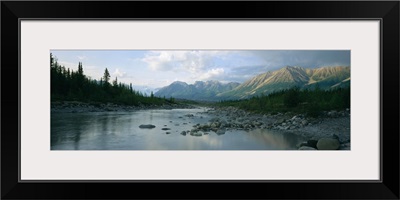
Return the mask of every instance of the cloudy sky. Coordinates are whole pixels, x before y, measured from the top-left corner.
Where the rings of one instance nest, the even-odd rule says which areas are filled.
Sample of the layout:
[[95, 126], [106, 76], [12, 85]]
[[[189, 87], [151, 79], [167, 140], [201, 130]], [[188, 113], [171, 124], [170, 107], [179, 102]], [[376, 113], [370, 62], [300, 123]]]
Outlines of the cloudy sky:
[[307, 68], [313, 68], [325, 66], [350, 66], [350, 51], [344, 50], [262, 50], [220, 51], [202, 50], [170, 51], [114, 50], [110, 51], [106, 50], [52, 50], [51, 52], [57, 58], [59, 63], [70, 69], [77, 70], [78, 62], [82, 62], [84, 73], [94, 79], [100, 79], [104, 72], [105, 68], [108, 68], [112, 80], [118, 77], [118, 80], [128, 84], [148, 86], [152, 88], [157, 88], [165, 86], [175, 81], [183, 81], [189, 83], [193, 83], [198, 80], [204, 81], [209, 80], [216, 80], [226, 82], [236, 81], [240, 83], [256, 75], [272, 70], [278, 69], [285, 66], [299, 66]]

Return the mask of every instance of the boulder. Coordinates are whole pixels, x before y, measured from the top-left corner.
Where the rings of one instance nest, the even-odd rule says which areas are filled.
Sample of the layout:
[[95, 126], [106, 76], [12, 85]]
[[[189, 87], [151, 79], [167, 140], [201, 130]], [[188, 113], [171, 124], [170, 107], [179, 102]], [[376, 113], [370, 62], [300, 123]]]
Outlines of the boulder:
[[155, 125], [149, 124], [143, 124], [138, 127], [140, 128], [146, 128], [151, 129], [157, 127]]
[[289, 130], [292, 130], [297, 128], [297, 127], [293, 125], [289, 127]]
[[329, 138], [322, 138], [320, 139], [319, 139], [316, 146], [317, 146], [318, 150], [335, 150], [339, 149], [340, 145], [339, 141], [337, 139]]
[[219, 121], [219, 118], [213, 117], [215, 118], [213, 118], [208, 121], [213, 122]]
[[326, 114], [331, 117], [336, 117], [338, 114], [338, 112], [334, 110], [331, 111]]
[[343, 150], [351, 150], [351, 146], [350, 143], [345, 143], [341, 145], [340, 149]]
[[307, 142], [303, 142], [295, 146], [298, 148], [302, 147], [303, 146], [308, 146]]
[[282, 118], [275, 121], [277, 122], [274, 123], [279, 124], [283, 124], [281, 123], [285, 122], [285, 119]]
[[253, 125], [257, 126], [261, 126], [263, 123], [259, 121], [255, 121], [254, 123], [253, 121]]
[[307, 146], [302, 146], [297, 150], [317, 150], [317, 149]]
[[308, 140], [307, 142], [307, 146], [315, 148], [317, 148], [317, 145], [318, 141], [316, 140]]
[[203, 135], [202, 132], [191, 131], [190, 134], [191, 136], [195, 136], [198, 137]]
[[333, 133], [332, 138], [335, 139], [339, 140], [339, 136], [335, 134], [334, 135]]
[[186, 131], [182, 131], [180, 134], [184, 136], [186, 136]]
[[226, 129], [225, 131], [225, 129], [221, 129], [216, 132], [217, 135], [221, 135], [225, 134]]
[[212, 123], [210, 127], [213, 128], [217, 128], [221, 125], [217, 122], [213, 122], [215, 123]]

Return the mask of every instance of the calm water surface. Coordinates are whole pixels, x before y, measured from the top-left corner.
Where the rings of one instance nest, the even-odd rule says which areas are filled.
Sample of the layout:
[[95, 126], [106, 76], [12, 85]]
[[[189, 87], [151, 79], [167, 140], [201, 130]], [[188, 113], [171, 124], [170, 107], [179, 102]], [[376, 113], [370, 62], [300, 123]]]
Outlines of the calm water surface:
[[[110, 112], [88, 113], [51, 113], [51, 150], [288, 150], [295, 149], [296, 145], [305, 139], [292, 134], [259, 129], [251, 131], [228, 130], [224, 135], [218, 135], [211, 131], [206, 135], [199, 137], [188, 135], [184, 136], [179, 133], [190, 130], [197, 123], [203, 124], [208, 123], [210, 119], [215, 117], [202, 112], [206, 110], [202, 108], [200, 109], [147, 110], [129, 112]], [[138, 126], [142, 124], [153, 124], [157, 128], [149, 129], [142, 129]], [[193, 117], [186, 117], [187, 114], [193, 114]], [[162, 128], [171, 128], [165, 132]]]

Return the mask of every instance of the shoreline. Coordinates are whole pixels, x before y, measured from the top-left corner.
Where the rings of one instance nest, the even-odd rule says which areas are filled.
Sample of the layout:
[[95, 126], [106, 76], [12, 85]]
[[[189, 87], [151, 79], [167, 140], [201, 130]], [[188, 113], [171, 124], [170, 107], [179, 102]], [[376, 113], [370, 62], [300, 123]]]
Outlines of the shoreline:
[[317, 150], [317, 143], [322, 139], [339, 144], [338, 150], [350, 150], [350, 109], [339, 111], [334, 111], [324, 112], [321, 116], [316, 118], [308, 117], [304, 114], [296, 114], [288, 112], [284, 113], [270, 114], [257, 114], [249, 112], [233, 107], [201, 106], [196, 106], [185, 104], [144, 105], [134, 106], [128, 106], [109, 103], [90, 103], [74, 101], [64, 101], [60, 102], [51, 102], [51, 113], [76, 113], [99, 112], [126, 112], [153, 109], [163, 109], [167, 110], [176, 109], [190, 109], [202, 107], [209, 108], [203, 113], [214, 117], [208, 123], [195, 125], [190, 132], [196, 133], [202, 131], [213, 130], [216, 132], [224, 132], [228, 130], [244, 130], [246, 131], [258, 129], [263, 129], [291, 133], [306, 138], [305, 142], [297, 145], [299, 150]]
[[[317, 150], [317, 144], [321, 139], [321, 143], [325, 142], [332, 143], [338, 143], [338, 150], [350, 150], [350, 109], [339, 111], [335, 111], [323, 112], [322, 116], [316, 118], [308, 117], [304, 114], [296, 114], [288, 112], [284, 113], [278, 113], [274, 115], [270, 114], [256, 114], [233, 107], [211, 107], [211, 109], [205, 113], [216, 116], [213, 120], [217, 122], [216, 126], [221, 126], [228, 129], [247, 130], [261, 129], [274, 130], [282, 132], [292, 133], [303, 137], [307, 139], [304, 143], [298, 144], [298, 149], [303, 150]], [[212, 121], [211, 126], [215, 126]], [[325, 147], [329, 149], [334, 147]]]
[[174, 104], [152, 105], [145, 105], [143, 104], [136, 106], [121, 105], [112, 103], [105, 103], [91, 102], [91, 103], [76, 101], [59, 101], [55, 102], [51, 102], [51, 113], [74, 113], [97, 112], [104, 112], [133, 111], [141, 110], [156, 109], [186, 109], [195, 108], [195, 106], [184, 104]]

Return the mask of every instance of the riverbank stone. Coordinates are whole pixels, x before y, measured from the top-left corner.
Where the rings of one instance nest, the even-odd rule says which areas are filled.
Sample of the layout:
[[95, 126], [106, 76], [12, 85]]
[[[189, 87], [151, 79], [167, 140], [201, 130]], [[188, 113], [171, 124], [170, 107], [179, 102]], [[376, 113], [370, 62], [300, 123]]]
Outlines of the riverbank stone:
[[307, 146], [315, 148], [317, 148], [317, 145], [318, 141], [316, 140], [308, 140], [307, 142]]
[[139, 126], [139, 128], [146, 129], [146, 128], [149, 129], [155, 128], [157, 126], [150, 124], [143, 124]]
[[221, 135], [225, 134], [226, 130], [224, 129], [220, 129], [217, 131], [216, 132], [217, 135]]
[[202, 132], [191, 131], [190, 134], [191, 136], [195, 136], [198, 137], [203, 135]]
[[337, 139], [329, 138], [322, 138], [320, 139], [319, 139], [316, 146], [317, 146], [318, 150], [335, 150], [339, 149], [340, 145], [339, 141]]
[[317, 150], [317, 149], [307, 146], [302, 146], [297, 150]]

